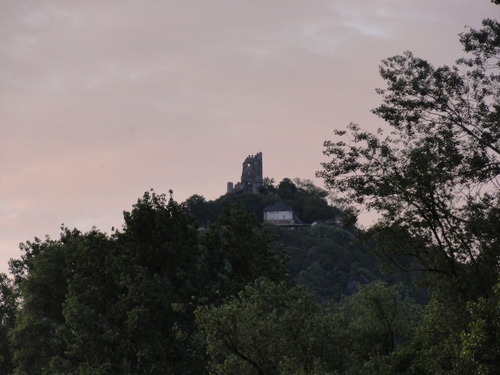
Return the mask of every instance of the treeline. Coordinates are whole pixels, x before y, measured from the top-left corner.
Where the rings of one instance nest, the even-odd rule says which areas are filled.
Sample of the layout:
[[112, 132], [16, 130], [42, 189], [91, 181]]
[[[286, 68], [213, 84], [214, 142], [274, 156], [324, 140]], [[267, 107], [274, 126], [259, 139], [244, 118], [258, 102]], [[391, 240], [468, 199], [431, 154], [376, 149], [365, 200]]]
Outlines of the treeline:
[[[334, 197], [330, 197], [329, 192], [316, 186], [312, 181], [297, 178], [293, 180], [285, 178], [275, 186], [274, 179], [266, 177], [263, 184], [259, 190], [259, 194], [237, 192], [223, 195], [217, 199], [212, 201], [208, 201], [202, 196], [198, 195], [194, 195], [188, 198], [184, 203], [189, 212], [196, 217], [199, 224], [203, 226], [208, 222], [215, 222], [224, 209], [236, 204], [244, 207], [250, 212], [254, 212], [259, 221], [263, 222], [263, 214], [266, 207], [271, 206], [280, 200], [293, 208], [294, 212], [303, 223], [311, 224], [315, 221], [322, 220], [334, 220], [340, 217], [341, 211], [335, 204], [331, 204]], [[329, 203], [327, 198], [331, 198]]]
[[342, 206], [343, 202], [327, 191], [317, 186], [311, 181], [298, 178], [293, 179], [285, 178], [275, 186], [273, 178], [265, 178], [259, 194], [245, 193], [236, 193], [226, 194], [213, 201], [207, 201], [201, 196], [195, 194], [182, 203], [190, 214], [194, 215], [201, 227], [217, 219], [224, 210], [235, 204], [245, 208], [249, 212], [255, 214], [259, 222], [263, 221], [264, 210], [278, 201], [282, 201], [294, 209], [294, 213], [304, 223], [315, 225], [308, 227], [298, 227], [293, 230], [263, 223], [275, 239], [271, 244], [276, 253], [283, 251], [288, 257], [288, 267], [291, 279], [306, 288], [324, 303], [328, 301], [339, 301], [343, 296], [357, 293], [359, 283], [363, 285], [376, 281], [385, 281], [390, 285], [402, 283], [411, 289], [411, 295], [424, 305], [428, 299], [426, 290], [417, 288], [412, 283], [410, 275], [402, 273], [383, 275], [380, 270], [380, 261], [373, 253], [374, 241], [355, 241], [356, 228], [352, 226], [343, 227], [344, 212], [334, 204]]
[[363, 244], [353, 244], [352, 232], [333, 225], [320, 224], [294, 231], [260, 223], [248, 209], [234, 204], [224, 210], [215, 222], [209, 222], [201, 229], [186, 203], [177, 203], [173, 198], [152, 191], [145, 194], [124, 217], [124, 226], [110, 235], [94, 229], [86, 233], [62, 227], [60, 239], [36, 239], [23, 245], [21, 259], [11, 260], [10, 266], [13, 278], [1, 277], [0, 323], [0, 373], [5, 374], [255, 374], [327, 374], [365, 369], [374, 355], [372, 367], [377, 369], [378, 362], [404, 345], [414, 336], [422, 308], [410, 295], [410, 288], [391, 282], [391, 287], [382, 282], [377, 260]]
[[149, 192], [139, 199], [130, 212], [125, 212], [123, 229], [108, 235], [96, 229], [86, 233], [63, 228], [60, 239], [36, 240], [22, 245], [22, 259], [10, 261], [13, 282], [2, 275], [0, 309], [1, 337], [0, 373], [6, 374], [207, 374], [206, 338], [195, 322], [195, 310], [202, 306], [221, 306], [227, 297], [235, 295], [261, 276], [279, 284], [288, 280], [285, 257], [275, 253], [270, 246], [271, 238], [267, 230], [258, 223], [254, 215], [234, 206], [224, 211], [218, 219], [200, 232], [194, 217], [187, 213], [184, 206], [165, 196]]
[[[279, 348], [290, 363], [282, 370], [290, 374], [292, 363], [308, 363], [326, 355], [302, 348], [311, 339], [318, 344], [333, 337], [316, 336], [331, 320], [342, 319], [349, 327], [347, 313], [353, 306], [341, 301], [342, 296], [356, 293], [356, 302], [366, 293], [384, 298], [385, 293], [393, 294], [395, 304], [408, 303], [418, 312], [418, 308], [401, 285], [390, 288], [373, 282], [381, 278], [377, 260], [362, 244], [353, 244], [353, 233], [337, 226], [319, 224], [293, 232], [271, 225], [262, 225], [248, 207], [232, 204], [224, 209], [217, 219], [201, 228], [186, 202], [178, 204], [174, 199], [151, 191], [145, 194], [124, 217], [123, 228], [109, 235], [96, 229], [83, 233], [76, 229], [63, 228], [59, 239], [36, 239], [21, 246], [22, 257], [9, 262], [13, 279], [0, 275], [0, 374], [43, 374], [48, 373], [83, 374], [203, 374], [220, 367], [220, 373], [235, 373], [235, 367], [248, 366], [248, 359], [237, 365], [228, 365], [240, 354], [248, 357], [259, 341]], [[281, 359], [247, 358], [258, 361], [266, 373], [278, 371]], [[231, 337], [236, 346], [225, 354], [229, 357], [218, 363], [225, 343], [214, 337]], [[297, 358], [286, 353], [290, 345], [297, 346]], [[313, 201], [320, 199], [326, 204], [324, 192], [320, 197], [309, 191]], [[338, 303], [334, 315], [327, 306], [329, 301]], [[240, 329], [253, 331], [246, 339]], [[267, 331], [266, 336], [253, 337], [263, 329]], [[357, 294], [363, 284], [372, 284]], [[273, 343], [265, 338], [270, 335], [277, 341]], [[282, 313], [291, 315], [282, 322]], [[263, 327], [258, 327], [267, 319], [272, 319]], [[277, 331], [294, 337], [278, 336]], [[244, 371], [255, 371], [255, 365]], [[333, 364], [320, 362], [329, 368]], [[297, 335], [296, 329], [305, 334]]]
[[422, 306], [428, 303], [428, 295], [426, 287], [416, 287], [412, 281], [412, 274], [399, 272], [382, 273], [380, 260], [374, 255], [375, 244], [372, 240], [363, 241], [356, 238], [358, 230], [354, 228], [346, 229], [337, 225], [319, 223], [311, 227], [303, 227], [292, 231], [275, 225], [266, 225], [270, 233], [276, 237], [271, 246], [275, 252], [284, 252], [288, 257], [288, 270], [292, 281], [304, 287], [306, 291], [314, 295], [323, 304], [340, 302], [344, 297], [356, 294], [360, 286], [376, 282], [382, 282], [390, 286], [397, 284], [404, 286], [411, 297]]

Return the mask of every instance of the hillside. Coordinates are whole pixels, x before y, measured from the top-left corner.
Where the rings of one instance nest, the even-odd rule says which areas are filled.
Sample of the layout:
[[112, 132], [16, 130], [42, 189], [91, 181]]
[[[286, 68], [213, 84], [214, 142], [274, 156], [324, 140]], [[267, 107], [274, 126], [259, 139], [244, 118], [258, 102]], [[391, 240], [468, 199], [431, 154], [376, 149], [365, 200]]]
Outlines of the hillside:
[[327, 191], [316, 186], [309, 180], [296, 179], [293, 181], [287, 178], [283, 179], [276, 187], [273, 179], [265, 178], [263, 186], [261, 186], [257, 194], [241, 191], [226, 194], [213, 201], [208, 201], [202, 196], [198, 195], [194, 195], [188, 198], [184, 203], [187, 209], [197, 220], [200, 226], [204, 226], [209, 222], [215, 222], [222, 213], [223, 209], [235, 204], [245, 207], [247, 211], [255, 214], [259, 222], [263, 222], [263, 213], [266, 207], [270, 206], [281, 200], [286, 204], [292, 207], [300, 220], [304, 223], [311, 224], [316, 221], [321, 220], [329, 220], [339, 218], [342, 212], [339, 208], [330, 205], [327, 198], [331, 197]]
[[266, 178], [258, 194], [243, 192], [228, 193], [212, 201], [206, 201], [202, 196], [193, 195], [184, 202], [186, 208], [196, 219], [201, 227], [217, 221], [222, 212], [233, 205], [244, 207], [247, 212], [255, 214], [259, 222], [263, 223], [263, 215], [265, 208], [279, 201], [291, 206], [302, 223], [314, 225], [301, 227], [292, 230], [268, 223], [264, 223], [265, 228], [274, 236], [273, 248], [276, 253], [283, 252], [289, 257], [288, 268], [292, 280], [305, 287], [322, 301], [339, 301], [343, 296], [352, 295], [359, 291], [359, 286], [382, 280], [390, 284], [403, 283], [410, 289], [413, 297], [421, 304], [425, 304], [428, 299], [426, 291], [415, 288], [410, 275], [401, 273], [385, 275], [380, 271], [380, 260], [372, 254], [374, 243], [362, 243], [355, 240], [356, 226], [344, 228], [339, 224], [343, 211], [327, 202], [335, 203], [328, 191], [315, 186], [310, 180], [293, 179], [285, 178], [275, 187], [272, 179]]

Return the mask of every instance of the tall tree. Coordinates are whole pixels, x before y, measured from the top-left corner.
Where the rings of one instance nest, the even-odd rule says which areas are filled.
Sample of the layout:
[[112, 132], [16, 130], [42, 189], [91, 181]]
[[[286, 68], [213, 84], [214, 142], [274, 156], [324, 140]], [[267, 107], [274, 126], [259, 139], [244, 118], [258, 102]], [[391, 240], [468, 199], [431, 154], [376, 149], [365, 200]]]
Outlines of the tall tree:
[[211, 360], [210, 368], [213, 373], [222, 374], [268, 375], [275, 374], [327, 374], [323, 372], [313, 372], [319, 368], [314, 359], [314, 355], [322, 356], [320, 352], [315, 353], [313, 341], [318, 330], [317, 324], [321, 321], [322, 309], [312, 296], [306, 294], [303, 289], [297, 287], [289, 290], [282, 284], [276, 284], [264, 279], [259, 279], [254, 285], [248, 286], [236, 296], [228, 298], [223, 305], [216, 307], [200, 307], [196, 313], [198, 322], [207, 337], [208, 349]]
[[[373, 110], [393, 128], [391, 135], [384, 138], [380, 129], [377, 135], [364, 131], [357, 125], [350, 124], [351, 142], [325, 142], [325, 154], [333, 159], [323, 164], [324, 169], [317, 174], [324, 178], [327, 186], [345, 193], [351, 202], [361, 204], [382, 214], [382, 218], [373, 231], [384, 231], [379, 237], [380, 248], [390, 250], [383, 253], [397, 264], [393, 239], [406, 238], [403, 246], [398, 246], [400, 254], [413, 257], [417, 269], [456, 277], [464, 270], [463, 264], [468, 264], [471, 271], [479, 264], [484, 265], [497, 257], [498, 253], [494, 240], [498, 234], [500, 187], [497, 178], [500, 173], [500, 95], [498, 84], [500, 26], [496, 20], [485, 20], [483, 30], [471, 30], [461, 38], [466, 50], [474, 54], [474, 58], [459, 60], [460, 67], [469, 69], [463, 74], [459, 67], [434, 67], [426, 61], [415, 57], [410, 52], [384, 60], [380, 73], [389, 86], [385, 89], [376, 90], [383, 96], [383, 105]], [[483, 276], [491, 286], [493, 273], [482, 269]], [[346, 132], [337, 130], [336, 135], [343, 136]]]
[[12, 360], [12, 350], [9, 344], [8, 337], [15, 325], [15, 321], [18, 310], [18, 295], [13, 285], [13, 282], [4, 273], [0, 273], [0, 374], [5, 375], [12, 374], [14, 368]]
[[272, 281], [279, 282], [288, 280], [287, 259], [283, 254], [275, 253], [271, 247], [271, 243], [274, 239], [266, 227], [261, 225], [254, 214], [249, 213], [241, 206], [232, 205], [229, 209], [225, 209], [222, 214], [216, 222], [208, 226], [207, 230], [201, 240], [204, 248], [204, 267], [214, 273], [206, 285], [211, 287], [216, 293], [218, 299], [237, 294], [248, 284], [261, 277], [266, 277]]
[[133, 207], [132, 211], [124, 213], [125, 224], [122, 230], [115, 233], [110, 244], [103, 242], [98, 238], [83, 248], [83, 252], [75, 255], [77, 273], [71, 282], [64, 311], [71, 334], [66, 336], [66, 341], [71, 343], [72, 361], [80, 362], [78, 366], [81, 372], [104, 373], [175, 374], [185, 373], [189, 370], [202, 373], [204, 365], [203, 356], [197, 357], [197, 346], [192, 339], [194, 335], [192, 297], [196, 296], [202, 283], [199, 277], [199, 249], [196, 226], [193, 219], [173, 198], [148, 191]]
[[21, 304], [14, 328], [10, 334], [10, 343], [13, 354], [13, 361], [17, 372], [21, 374], [25, 373], [40, 374], [49, 367], [51, 359], [57, 356], [64, 356], [67, 346], [63, 341], [59, 340], [57, 332], [64, 326], [64, 315], [62, 309], [68, 289], [68, 278], [70, 277], [68, 263], [69, 248], [81, 234], [78, 230], [70, 231], [64, 227], [60, 237], [57, 241], [47, 237], [44, 242], [37, 238], [32, 242], [27, 242], [20, 247], [24, 252], [21, 259], [11, 261], [11, 270], [15, 278], [15, 287], [20, 293]]
[[[424, 337], [429, 356], [439, 355], [432, 372], [469, 373], [460, 357], [460, 332], [469, 332], [467, 304], [480, 298], [490, 298], [499, 273], [500, 255], [500, 184], [498, 180], [500, 172], [500, 24], [496, 20], [487, 19], [480, 30], [472, 29], [461, 35], [461, 43], [470, 55], [457, 61], [457, 66], [435, 67], [409, 52], [384, 60], [379, 72], [388, 86], [377, 91], [382, 97], [382, 104], [373, 111], [390, 125], [392, 132], [386, 137], [381, 129], [375, 134], [362, 130], [360, 126], [351, 123], [349, 141], [326, 141], [324, 153], [332, 159], [323, 164], [324, 169], [318, 173], [330, 188], [343, 192], [350, 202], [378, 211], [382, 217], [369, 233], [377, 239], [378, 254], [396, 269], [413, 270], [427, 275], [425, 279], [431, 289], [433, 300], [426, 324], [430, 327], [444, 326], [450, 329], [432, 331], [443, 333]], [[442, 311], [452, 311], [456, 319], [446, 319]], [[348, 132], [336, 130], [336, 135], [345, 136]], [[447, 350], [443, 350], [442, 342], [450, 343]]]

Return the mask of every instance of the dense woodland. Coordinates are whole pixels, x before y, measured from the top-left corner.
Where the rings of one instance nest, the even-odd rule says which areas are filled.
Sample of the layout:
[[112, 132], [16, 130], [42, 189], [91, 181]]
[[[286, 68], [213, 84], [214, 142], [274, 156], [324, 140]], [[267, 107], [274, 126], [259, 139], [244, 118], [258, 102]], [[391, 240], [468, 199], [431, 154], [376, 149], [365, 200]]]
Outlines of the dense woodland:
[[[59, 238], [29, 241], [22, 245], [20, 259], [10, 260], [11, 275], [0, 274], [0, 374], [217, 374], [221, 375], [488, 374], [500, 374], [500, 144], [500, 22], [485, 19], [480, 29], [470, 29], [459, 37], [466, 55], [453, 66], [436, 67], [408, 52], [383, 61], [379, 71], [387, 86], [378, 90], [383, 103], [372, 111], [386, 121], [391, 131], [371, 133], [352, 123], [347, 130], [336, 130], [337, 140], [325, 142], [324, 152], [330, 159], [317, 174], [324, 179], [328, 192], [307, 181], [285, 179], [278, 184], [268, 177], [258, 194], [227, 194], [211, 202], [196, 194], [180, 204], [171, 196], [147, 191], [124, 217], [123, 227], [109, 234], [93, 229], [87, 233], [63, 227]], [[261, 222], [264, 208], [280, 200], [293, 207], [303, 222], [317, 224], [292, 231]], [[367, 230], [357, 228], [355, 219], [361, 209], [378, 211], [381, 220]], [[333, 200], [330, 191], [344, 198]]]

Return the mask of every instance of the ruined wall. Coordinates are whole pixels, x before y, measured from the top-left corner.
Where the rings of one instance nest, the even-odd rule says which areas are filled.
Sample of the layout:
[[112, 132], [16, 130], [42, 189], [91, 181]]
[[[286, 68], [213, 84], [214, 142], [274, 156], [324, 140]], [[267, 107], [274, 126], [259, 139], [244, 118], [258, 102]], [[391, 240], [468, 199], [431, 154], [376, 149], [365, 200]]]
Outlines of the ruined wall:
[[260, 152], [255, 155], [249, 155], [245, 160], [242, 165], [242, 172], [241, 181], [233, 187], [233, 183], [228, 183], [227, 188], [227, 192], [230, 193], [241, 190], [245, 192], [258, 193], [259, 189], [262, 185], [263, 179], [263, 170], [262, 153]]

